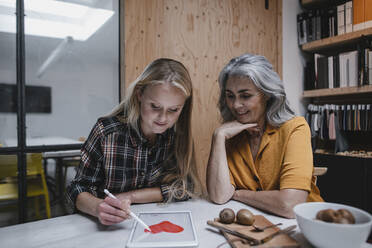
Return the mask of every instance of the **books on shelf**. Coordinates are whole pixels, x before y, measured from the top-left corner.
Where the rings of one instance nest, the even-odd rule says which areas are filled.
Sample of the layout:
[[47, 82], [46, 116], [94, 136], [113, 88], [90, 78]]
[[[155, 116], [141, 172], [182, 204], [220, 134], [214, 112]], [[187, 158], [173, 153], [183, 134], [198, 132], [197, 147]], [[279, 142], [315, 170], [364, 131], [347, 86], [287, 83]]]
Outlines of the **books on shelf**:
[[337, 6], [337, 25], [338, 23], [337, 29], [338, 27], [337, 31], [338, 35], [344, 34], [346, 32], [345, 23], [345, 4], [341, 4]]
[[372, 84], [372, 51], [369, 51], [368, 54], [368, 64], [369, 66], [368, 65], [369, 73], [369, 84]]
[[297, 15], [297, 25], [298, 39], [298, 43], [301, 45], [306, 43], [308, 39], [307, 36], [308, 31], [307, 30], [307, 26], [305, 16], [304, 14], [301, 14]]
[[297, 15], [297, 23], [298, 43], [301, 45], [313, 41], [337, 35], [337, 10], [334, 6], [328, 9], [310, 10]]
[[347, 67], [347, 53], [343, 53], [339, 54], [339, 71], [340, 75], [339, 82], [339, 86], [340, 88], [347, 87], [347, 71], [346, 73]]
[[349, 52], [343, 53], [339, 55], [340, 61], [340, 74], [341, 72], [340, 79], [340, 87], [353, 87], [358, 85], [358, 52], [356, 51], [353, 51]]
[[331, 57], [333, 57], [333, 66], [334, 88], [339, 88], [340, 86], [340, 70], [339, 61], [339, 57], [340, 56], [336, 55]]
[[359, 67], [358, 76], [358, 85], [366, 85], [371, 84], [371, 81], [372, 79], [369, 72], [372, 67], [371, 61], [369, 59], [369, 55], [371, 51], [371, 49], [367, 47], [367, 48], [359, 46], [358, 49], [358, 69]]
[[317, 58], [317, 88], [320, 89], [327, 88], [329, 87], [328, 72], [328, 58], [324, 56], [321, 56]]
[[348, 33], [353, 31], [353, 10], [352, 5], [353, 7], [353, 1], [349, 1], [345, 3], [345, 32]]
[[325, 56], [314, 52], [314, 61], [306, 63], [305, 70], [305, 90], [333, 88], [352, 87], [367, 85], [372, 85], [372, 52], [370, 48], [365, 48], [358, 50], [345, 52], [331, 56]]
[[355, 31], [364, 29], [364, 24], [365, 16], [364, 9], [365, 1], [363, 0], [354, 0], [353, 5], [353, 30]]
[[337, 8], [335, 7], [331, 7], [327, 10], [326, 11], [326, 20], [322, 19], [326, 26], [327, 24], [328, 26], [328, 33], [326, 29], [324, 36], [321, 38], [325, 38], [335, 36], [337, 35]]
[[372, 0], [353, 0], [353, 30], [356, 31], [371, 27], [372, 27]]
[[309, 42], [321, 39], [352, 32], [372, 27], [372, 0], [350, 0], [345, 2], [342, 4], [326, 6], [326, 8], [311, 10], [307, 10], [297, 15], [297, 20], [298, 40], [299, 46]]
[[334, 57], [333, 56], [329, 56], [328, 59], [328, 88], [334, 88], [334, 72], [333, 67], [334, 63], [333, 61]]
[[365, 21], [364, 19], [365, 23], [365, 28], [369, 28], [372, 27], [372, 0], [364, 0], [365, 2]]

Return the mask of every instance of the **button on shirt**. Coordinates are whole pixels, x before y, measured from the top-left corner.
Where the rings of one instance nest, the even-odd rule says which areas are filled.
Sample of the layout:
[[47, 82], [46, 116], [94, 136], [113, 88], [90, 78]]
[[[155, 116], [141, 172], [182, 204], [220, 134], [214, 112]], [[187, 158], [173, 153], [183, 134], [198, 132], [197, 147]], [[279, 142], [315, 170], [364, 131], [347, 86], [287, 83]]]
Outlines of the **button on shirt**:
[[[77, 196], [83, 192], [88, 192], [97, 197], [104, 198], [103, 189], [107, 188], [113, 193], [120, 193], [142, 188], [153, 187], [160, 187], [164, 201], [168, 200], [169, 190], [169, 184], [162, 183], [162, 180], [166, 174], [176, 171], [176, 162], [168, 163], [174, 167], [165, 166], [163, 162], [168, 159], [175, 162], [173, 154], [174, 138], [174, 129], [168, 129], [165, 133], [157, 135], [156, 141], [153, 146], [145, 139], [141, 133], [137, 133], [129, 124], [121, 122], [117, 117], [108, 117], [99, 119], [93, 128], [87, 140], [84, 144], [81, 150], [81, 161], [75, 178], [67, 189], [67, 202], [72, 209], [75, 209], [75, 204]], [[188, 198], [178, 200], [187, 200]]]

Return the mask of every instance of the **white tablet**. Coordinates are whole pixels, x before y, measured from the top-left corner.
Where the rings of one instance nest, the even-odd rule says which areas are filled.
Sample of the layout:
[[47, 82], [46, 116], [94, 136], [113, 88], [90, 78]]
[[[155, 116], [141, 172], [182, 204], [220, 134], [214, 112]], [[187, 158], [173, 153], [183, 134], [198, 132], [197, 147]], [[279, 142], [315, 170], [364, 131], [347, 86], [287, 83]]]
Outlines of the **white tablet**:
[[144, 212], [138, 213], [138, 217], [144, 221], [153, 231], [152, 233], [145, 231], [144, 227], [136, 221], [134, 221], [133, 227], [129, 238], [126, 247], [131, 248], [142, 248], [179, 247], [183, 247], [185, 248], [198, 246], [198, 241], [193, 223], [192, 216], [190, 211], [182, 211], [162, 212], [156, 211], [158, 212]]

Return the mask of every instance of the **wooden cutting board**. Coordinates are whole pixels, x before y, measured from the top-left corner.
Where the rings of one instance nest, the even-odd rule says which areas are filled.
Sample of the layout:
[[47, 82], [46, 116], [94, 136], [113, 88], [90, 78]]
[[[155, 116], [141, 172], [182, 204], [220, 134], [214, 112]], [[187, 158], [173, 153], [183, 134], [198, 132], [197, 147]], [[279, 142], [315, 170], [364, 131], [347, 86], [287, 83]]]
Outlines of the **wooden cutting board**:
[[[218, 222], [218, 218], [213, 221], [213, 224], [221, 226], [226, 228], [246, 235], [256, 239], [261, 240], [276, 232], [280, 230], [278, 227], [273, 227], [260, 232], [255, 231], [253, 227], [249, 226], [241, 225], [236, 223], [228, 224], [223, 224]], [[254, 247], [260, 248], [281, 247], [286, 247], [290, 248], [295, 247], [300, 247], [296, 240], [295, 240], [286, 234], [279, 234], [266, 243]], [[248, 244], [244, 243], [244, 239], [228, 233], [221, 231], [221, 232], [225, 237], [230, 245], [234, 248], [241, 248], [252, 247]], [[255, 215], [255, 225], [259, 227], [263, 227], [268, 226], [274, 224], [261, 215]]]

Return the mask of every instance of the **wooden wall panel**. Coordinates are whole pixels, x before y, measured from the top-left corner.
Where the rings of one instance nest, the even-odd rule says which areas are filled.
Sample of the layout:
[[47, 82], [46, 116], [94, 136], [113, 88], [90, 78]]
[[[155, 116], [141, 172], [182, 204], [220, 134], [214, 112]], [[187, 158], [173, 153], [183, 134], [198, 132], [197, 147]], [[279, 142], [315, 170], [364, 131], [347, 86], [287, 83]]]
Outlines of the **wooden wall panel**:
[[231, 58], [247, 52], [265, 55], [273, 65], [281, 70], [281, 1], [269, 0], [269, 9], [265, 10], [264, 1], [250, 0], [145, 0], [128, 0], [121, 1], [122, 15], [122, 39], [121, 44], [122, 58], [122, 97], [126, 88], [133, 81], [149, 62], [160, 57], [167, 57], [181, 61], [188, 69], [192, 77], [195, 93], [193, 115], [193, 130], [196, 147], [198, 164], [202, 178], [205, 178], [205, 171], [210, 148], [211, 136], [214, 130], [220, 124], [220, 116], [217, 108], [218, 94], [218, 85], [217, 80], [220, 70]]

